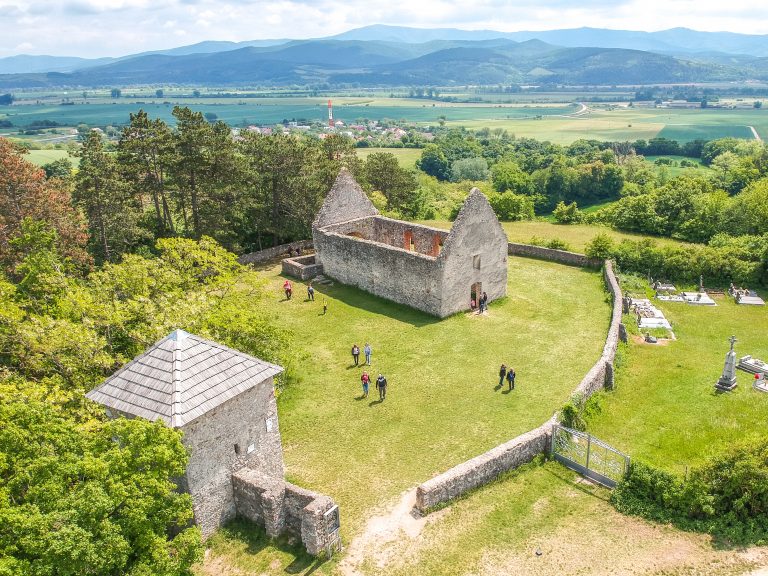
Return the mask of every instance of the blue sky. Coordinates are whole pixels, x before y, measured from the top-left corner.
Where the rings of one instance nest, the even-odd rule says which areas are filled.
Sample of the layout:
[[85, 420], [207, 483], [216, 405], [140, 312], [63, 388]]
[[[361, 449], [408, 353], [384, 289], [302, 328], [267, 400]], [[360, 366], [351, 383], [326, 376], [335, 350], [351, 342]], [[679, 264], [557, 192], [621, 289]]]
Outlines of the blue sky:
[[568, 0], [468, 0], [464, 2], [449, 0], [0, 0], [0, 57], [24, 53], [81, 56], [85, 57], [114, 56], [190, 44], [205, 40], [227, 40], [236, 41], [272, 38], [306, 38], [328, 36], [353, 28], [376, 23], [432, 28], [447, 27], [509, 31], [540, 30], [586, 26], [650, 31], [682, 26], [699, 30], [768, 34], [768, 3], [757, 0]]

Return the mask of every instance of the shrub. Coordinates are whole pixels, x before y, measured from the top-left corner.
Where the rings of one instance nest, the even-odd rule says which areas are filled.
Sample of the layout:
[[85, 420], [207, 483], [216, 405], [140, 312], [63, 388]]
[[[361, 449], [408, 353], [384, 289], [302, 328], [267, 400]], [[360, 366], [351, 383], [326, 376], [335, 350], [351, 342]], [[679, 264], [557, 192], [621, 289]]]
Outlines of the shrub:
[[553, 211], [553, 215], [556, 221], [561, 224], [571, 224], [580, 222], [584, 219], [580, 210], [579, 210], [576, 201], [566, 205], [565, 202], [561, 201], [557, 205]]
[[608, 234], [601, 232], [594, 237], [586, 246], [585, 252], [588, 257], [604, 260], [613, 256], [614, 242], [612, 238]]
[[506, 192], [501, 194], [494, 194], [489, 197], [490, 204], [499, 219], [507, 221], [530, 220], [534, 218], [534, 199], [531, 197], [510, 192]]
[[709, 533], [738, 544], [763, 544], [768, 542], [768, 445], [763, 438], [756, 437], [730, 447], [726, 450], [709, 458], [704, 464], [693, 469], [686, 480], [640, 462], [633, 462], [627, 475], [618, 485], [611, 495], [611, 502], [621, 513], [637, 515], [656, 521], [671, 522], [681, 528]]

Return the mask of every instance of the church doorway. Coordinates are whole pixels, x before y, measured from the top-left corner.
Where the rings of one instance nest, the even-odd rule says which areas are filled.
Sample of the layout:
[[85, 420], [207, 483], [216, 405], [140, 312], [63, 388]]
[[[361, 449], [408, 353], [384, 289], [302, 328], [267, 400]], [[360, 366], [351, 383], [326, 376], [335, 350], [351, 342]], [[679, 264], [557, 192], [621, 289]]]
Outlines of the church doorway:
[[482, 294], [482, 282], [476, 282], [471, 285], [470, 292], [470, 302], [472, 310], [478, 309], [479, 305], [479, 300]]

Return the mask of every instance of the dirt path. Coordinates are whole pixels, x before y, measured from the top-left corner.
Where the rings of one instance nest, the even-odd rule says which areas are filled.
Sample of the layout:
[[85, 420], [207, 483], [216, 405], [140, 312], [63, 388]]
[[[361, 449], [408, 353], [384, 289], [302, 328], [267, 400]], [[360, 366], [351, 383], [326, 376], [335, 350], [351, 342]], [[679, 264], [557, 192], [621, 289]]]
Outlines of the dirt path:
[[370, 518], [363, 531], [351, 541], [344, 552], [344, 557], [338, 566], [343, 576], [362, 576], [361, 566], [366, 563], [372, 563], [380, 569], [387, 565], [392, 558], [398, 541], [404, 538], [411, 539], [417, 538], [426, 524], [432, 522], [441, 517], [440, 512], [434, 513], [427, 517], [423, 516], [415, 509], [416, 499], [416, 488], [402, 494], [400, 501], [387, 513]]

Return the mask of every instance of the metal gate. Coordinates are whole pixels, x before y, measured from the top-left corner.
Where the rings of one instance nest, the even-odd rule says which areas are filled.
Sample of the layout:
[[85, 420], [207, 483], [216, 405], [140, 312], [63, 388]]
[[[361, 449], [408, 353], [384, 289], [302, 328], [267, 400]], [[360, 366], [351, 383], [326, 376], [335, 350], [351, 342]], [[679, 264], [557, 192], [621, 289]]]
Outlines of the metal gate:
[[627, 472], [629, 467], [630, 458], [609, 445], [586, 433], [555, 424], [553, 428], [551, 447], [551, 452], [554, 458], [566, 466], [595, 481], [609, 488], [614, 488]]

